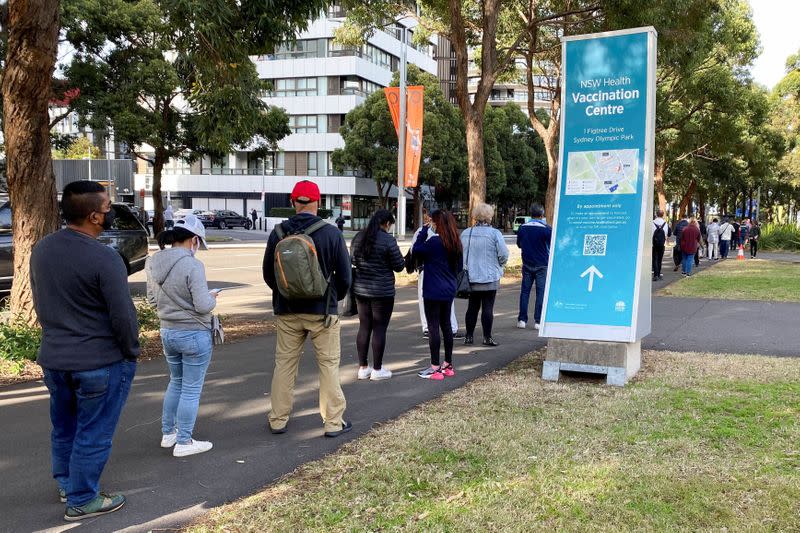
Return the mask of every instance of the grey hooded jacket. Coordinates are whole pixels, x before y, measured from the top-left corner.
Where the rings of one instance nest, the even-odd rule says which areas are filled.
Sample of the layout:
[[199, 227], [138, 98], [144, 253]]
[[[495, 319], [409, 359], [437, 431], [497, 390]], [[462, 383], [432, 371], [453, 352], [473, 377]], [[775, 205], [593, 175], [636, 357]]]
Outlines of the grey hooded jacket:
[[180, 330], [198, 330], [211, 328], [211, 313], [216, 305], [216, 299], [209, 293], [203, 264], [192, 255], [190, 251], [184, 248], [171, 248], [159, 252], [148, 258], [145, 268], [147, 276], [147, 300], [157, 308], [162, 328]]

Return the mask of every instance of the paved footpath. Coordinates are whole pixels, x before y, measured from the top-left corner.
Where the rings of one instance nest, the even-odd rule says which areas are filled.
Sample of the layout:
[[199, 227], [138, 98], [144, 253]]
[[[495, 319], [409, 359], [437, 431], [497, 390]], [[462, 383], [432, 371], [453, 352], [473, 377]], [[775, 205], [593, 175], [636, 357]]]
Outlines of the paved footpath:
[[[48, 394], [41, 382], [0, 388], [0, 476], [3, 486], [0, 495], [0, 531], [78, 530], [83, 531], [142, 531], [179, 526], [215, 506], [252, 493], [306, 462], [321, 457], [375, 426], [484, 374], [505, 365], [521, 355], [545, 345], [534, 330], [517, 330], [515, 325], [518, 290], [509, 286], [500, 291], [496, 308], [495, 336], [502, 345], [497, 348], [456, 346], [457, 377], [439, 383], [418, 379], [415, 372], [427, 362], [427, 344], [419, 327], [415, 289], [400, 289], [384, 364], [396, 373], [391, 380], [376, 383], [357, 381], [354, 348], [357, 319], [343, 319], [342, 380], [348, 403], [346, 417], [354, 422], [354, 431], [339, 439], [324, 439], [318, 411], [316, 361], [308, 354], [302, 359], [294, 412], [287, 435], [273, 435], [266, 431], [266, 414], [269, 404], [268, 392], [274, 358], [275, 336], [258, 337], [217, 348], [208, 375], [194, 436], [213, 441], [214, 449], [208, 453], [177, 460], [159, 447], [161, 402], [168, 377], [163, 360], [142, 362], [115, 437], [114, 448], [101, 483], [105, 490], [126, 493], [129, 502], [121, 511], [76, 525], [62, 521], [64, 506], [58, 502], [53, 481], [50, 476]], [[800, 305], [713, 301], [655, 297], [653, 334], [644, 340], [644, 347], [660, 349], [793, 355], [800, 344], [800, 328], [795, 327]], [[669, 268], [663, 282], [655, 283], [657, 289], [676, 276]], [[463, 318], [464, 301], [458, 301], [459, 316]]]

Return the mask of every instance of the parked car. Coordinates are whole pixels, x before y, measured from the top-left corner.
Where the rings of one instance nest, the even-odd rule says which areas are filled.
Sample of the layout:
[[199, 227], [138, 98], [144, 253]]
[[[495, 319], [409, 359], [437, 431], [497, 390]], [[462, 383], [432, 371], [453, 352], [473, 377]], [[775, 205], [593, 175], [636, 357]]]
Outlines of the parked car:
[[[143, 269], [148, 253], [148, 242], [147, 233], [139, 220], [128, 205], [115, 203], [111, 205], [115, 212], [115, 219], [113, 227], [99, 236], [98, 240], [116, 250], [121, 256], [126, 266], [129, 275], [139, 271]], [[0, 207], [0, 294], [10, 293], [13, 277], [13, 258], [11, 216], [11, 204], [7, 202]]]
[[202, 213], [199, 217], [205, 227], [214, 227], [220, 229], [225, 229], [229, 227], [241, 227], [249, 230], [252, 226], [252, 220], [233, 211], [225, 210], [214, 210]]
[[532, 220], [532, 217], [526, 216], [517, 216], [514, 220], [512, 226], [513, 234], [517, 234], [520, 226]]
[[180, 209], [174, 212], [174, 219], [179, 220], [185, 218], [188, 214], [193, 214], [198, 217], [205, 211], [198, 209], [186, 209]]

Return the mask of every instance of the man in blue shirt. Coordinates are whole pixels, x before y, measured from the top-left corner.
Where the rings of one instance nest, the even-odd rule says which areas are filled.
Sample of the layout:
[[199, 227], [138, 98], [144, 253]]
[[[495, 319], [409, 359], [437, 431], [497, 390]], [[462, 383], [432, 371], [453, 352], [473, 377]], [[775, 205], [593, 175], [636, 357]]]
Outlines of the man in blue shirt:
[[520, 296], [518, 322], [517, 327], [521, 329], [526, 328], [528, 320], [528, 308], [531, 289], [535, 280], [536, 288], [536, 298], [534, 314], [534, 329], [538, 330], [540, 325], [549, 257], [552, 229], [546, 222], [544, 218], [544, 208], [536, 203], [532, 208], [532, 215], [533, 219], [520, 227], [517, 236], [517, 246], [522, 250], [523, 270], [523, 276]]

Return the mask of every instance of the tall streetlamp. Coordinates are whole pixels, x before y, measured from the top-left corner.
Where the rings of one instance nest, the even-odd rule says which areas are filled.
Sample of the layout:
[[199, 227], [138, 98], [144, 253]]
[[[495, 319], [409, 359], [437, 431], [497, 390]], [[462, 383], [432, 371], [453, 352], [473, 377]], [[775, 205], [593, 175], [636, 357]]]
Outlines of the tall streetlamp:
[[398, 152], [397, 185], [397, 222], [396, 227], [398, 240], [405, 240], [406, 226], [406, 205], [404, 181], [405, 177], [405, 148], [406, 138], [407, 116], [406, 86], [407, 82], [407, 37], [408, 29], [398, 22], [397, 27], [400, 32], [401, 38], [401, 54], [399, 70], [399, 88], [400, 110], [398, 134], [399, 147]]

